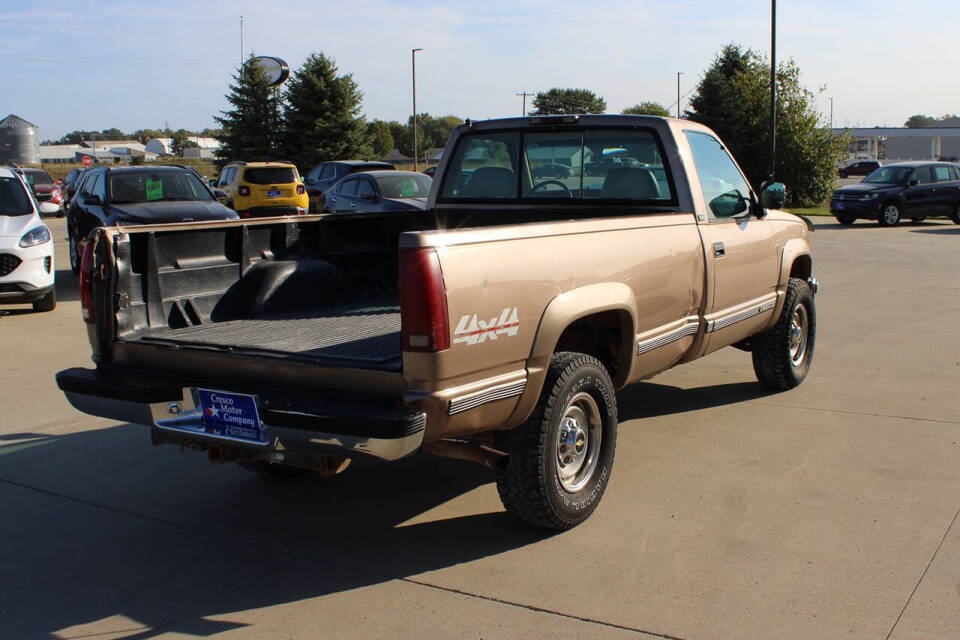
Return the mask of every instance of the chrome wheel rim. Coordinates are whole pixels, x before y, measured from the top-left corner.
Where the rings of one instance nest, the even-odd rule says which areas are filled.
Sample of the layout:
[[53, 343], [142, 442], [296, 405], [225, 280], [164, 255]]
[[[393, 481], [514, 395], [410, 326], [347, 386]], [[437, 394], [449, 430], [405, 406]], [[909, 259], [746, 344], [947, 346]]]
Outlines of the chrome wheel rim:
[[898, 221], [899, 217], [899, 212], [898, 208], [894, 205], [888, 205], [884, 210], [883, 214], [885, 223], [890, 225], [894, 224]]
[[790, 354], [791, 362], [794, 367], [800, 366], [805, 358], [808, 340], [809, 319], [805, 306], [801, 304], [796, 307], [792, 315], [790, 330]]
[[565, 490], [571, 493], [579, 491], [590, 481], [597, 467], [602, 436], [602, 422], [599, 408], [595, 400], [589, 393], [579, 392], [571, 398], [561, 419], [555, 446], [558, 479]]

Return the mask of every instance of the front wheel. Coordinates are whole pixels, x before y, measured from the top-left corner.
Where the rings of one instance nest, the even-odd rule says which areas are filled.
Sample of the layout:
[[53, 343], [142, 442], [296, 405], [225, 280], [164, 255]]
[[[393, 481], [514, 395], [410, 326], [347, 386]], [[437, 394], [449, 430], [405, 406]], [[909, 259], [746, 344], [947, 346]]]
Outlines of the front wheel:
[[770, 329], [753, 337], [753, 366], [759, 382], [769, 390], [787, 390], [798, 386], [805, 378], [809, 371], [813, 357], [816, 332], [816, 314], [813, 293], [808, 283], [798, 278], [790, 278], [783, 309], [776, 324]]
[[503, 505], [510, 514], [527, 524], [554, 530], [569, 529], [586, 520], [598, 506], [610, 478], [616, 445], [617, 411], [613, 385], [605, 368], [596, 358], [582, 353], [561, 352], [553, 356], [539, 401], [532, 415], [520, 427], [497, 434], [498, 447], [509, 453], [508, 464], [496, 472], [497, 488]]
[[890, 203], [884, 204], [883, 208], [878, 217], [878, 221], [881, 226], [895, 226], [900, 222], [901, 214], [899, 207], [896, 203]]
[[56, 297], [55, 290], [52, 290], [43, 297], [32, 304], [32, 307], [35, 312], [46, 312], [53, 311], [56, 306]]

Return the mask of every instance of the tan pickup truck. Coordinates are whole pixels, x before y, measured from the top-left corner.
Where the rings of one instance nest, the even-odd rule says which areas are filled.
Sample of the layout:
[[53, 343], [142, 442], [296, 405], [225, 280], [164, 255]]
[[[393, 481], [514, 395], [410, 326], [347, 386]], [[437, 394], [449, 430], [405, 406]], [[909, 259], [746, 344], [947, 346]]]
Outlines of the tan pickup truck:
[[730, 345], [751, 351], [757, 378], [768, 389], [789, 389], [805, 379], [813, 356], [816, 322], [809, 231], [805, 221], [781, 211], [784, 185], [774, 183], [755, 193], [714, 132], [686, 120], [621, 116], [565, 116], [468, 122], [455, 131], [446, 146], [426, 211], [319, 216], [97, 229], [86, 246], [81, 268], [81, 300], [96, 369], [67, 369], [56, 376], [60, 387], [77, 410], [150, 427], [152, 441], [205, 451], [213, 462], [235, 461], [263, 473], [338, 472], [355, 456], [391, 461], [420, 452], [472, 460], [492, 467], [507, 511], [533, 525], [563, 530], [584, 521], [597, 506], [611, 477], [616, 440], [618, 388]]

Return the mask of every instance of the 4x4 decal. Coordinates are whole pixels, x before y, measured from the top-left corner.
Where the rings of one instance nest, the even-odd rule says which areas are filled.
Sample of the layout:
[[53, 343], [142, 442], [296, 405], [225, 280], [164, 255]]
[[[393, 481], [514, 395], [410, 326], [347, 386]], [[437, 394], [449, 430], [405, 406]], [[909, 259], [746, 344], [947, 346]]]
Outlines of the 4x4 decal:
[[488, 340], [495, 340], [501, 335], [516, 336], [519, 330], [518, 309], [507, 307], [497, 316], [492, 317], [489, 321], [479, 320], [477, 314], [461, 316], [454, 333], [454, 344], [463, 343], [474, 345]]

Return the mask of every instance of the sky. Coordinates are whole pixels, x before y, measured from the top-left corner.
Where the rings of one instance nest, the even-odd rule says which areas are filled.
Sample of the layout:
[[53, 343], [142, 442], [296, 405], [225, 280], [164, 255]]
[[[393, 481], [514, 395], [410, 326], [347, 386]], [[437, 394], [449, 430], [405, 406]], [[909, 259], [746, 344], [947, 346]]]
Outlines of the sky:
[[[124, 131], [165, 126], [198, 130], [216, 125], [212, 117], [228, 107], [224, 95], [241, 58], [240, 15], [244, 17], [244, 53], [281, 57], [295, 70], [311, 52], [322, 51], [336, 61], [341, 73], [352, 73], [364, 94], [363, 110], [368, 119], [405, 120], [411, 113], [411, 48], [424, 48], [417, 56], [417, 111], [479, 119], [521, 115], [523, 91], [534, 92], [556, 86], [589, 88], [606, 99], [609, 113], [648, 99], [668, 105], [676, 103], [677, 72], [681, 72], [681, 94], [689, 94], [722, 46], [732, 42], [770, 54], [770, 3], [757, 1], [656, 1], [488, 0], [468, 3], [385, 0], [316, 1], [100, 0], [0, 0], [0, 118], [11, 112], [39, 125], [41, 139], [57, 138], [72, 130], [117, 127]], [[793, 58], [801, 68], [803, 84], [816, 94], [816, 106], [828, 121], [832, 96], [836, 126], [900, 126], [911, 114], [941, 115], [960, 112], [960, 51], [953, 32], [960, 19], [960, 2], [780, 0], [777, 7], [777, 59]]]

